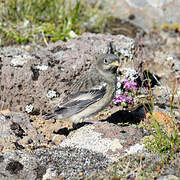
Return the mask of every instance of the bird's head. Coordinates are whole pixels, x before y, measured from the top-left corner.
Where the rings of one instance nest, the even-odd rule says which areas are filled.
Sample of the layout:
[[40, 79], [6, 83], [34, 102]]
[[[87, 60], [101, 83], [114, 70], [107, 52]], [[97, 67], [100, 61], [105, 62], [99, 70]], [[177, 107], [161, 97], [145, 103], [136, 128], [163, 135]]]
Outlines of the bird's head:
[[102, 55], [97, 58], [97, 68], [100, 72], [101, 70], [101, 73], [112, 74], [112, 75], [116, 74], [117, 69], [119, 65], [119, 58], [113, 54], [104, 54], [106, 55]]

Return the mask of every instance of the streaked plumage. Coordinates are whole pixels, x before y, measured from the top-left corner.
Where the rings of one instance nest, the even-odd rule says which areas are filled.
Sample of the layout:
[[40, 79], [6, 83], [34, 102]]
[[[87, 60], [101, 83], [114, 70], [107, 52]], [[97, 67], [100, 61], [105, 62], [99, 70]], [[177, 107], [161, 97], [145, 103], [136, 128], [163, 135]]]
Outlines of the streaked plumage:
[[114, 96], [116, 89], [116, 74], [117, 68], [119, 64], [119, 58], [112, 54], [105, 54], [107, 55], [102, 55], [98, 57], [96, 62], [88, 72], [78, 81], [74, 85], [71, 90], [71, 94], [62, 100], [56, 108], [52, 114], [46, 115], [44, 117], [45, 119], [49, 119], [53, 117], [57, 117], [57, 119], [60, 119], [73, 122], [74, 123], [79, 123], [96, 114], [106, 107], [110, 103]]

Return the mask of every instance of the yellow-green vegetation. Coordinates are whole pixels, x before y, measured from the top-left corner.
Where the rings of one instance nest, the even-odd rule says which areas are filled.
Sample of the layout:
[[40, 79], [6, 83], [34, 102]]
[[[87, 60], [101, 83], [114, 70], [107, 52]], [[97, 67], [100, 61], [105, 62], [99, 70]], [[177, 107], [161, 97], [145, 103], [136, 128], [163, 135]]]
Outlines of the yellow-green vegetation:
[[95, 31], [99, 32], [103, 27], [105, 18], [108, 12], [103, 11], [100, 1], [94, 4], [93, 4], [86, 0], [78, 0], [74, 1], [68, 0], [2, 0], [0, 3], [0, 46], [33, 42], [37, 43], [46, 44], [49, 42], [54, 42], [58, 40], [66, 41], [84, 32], [91, 26]]
[[[149, 180], [156, 179], [160, 176], [164, 174], [166, 174], [168, 168], [174, 168], [178, 165], [177, 162], [175, 164], [169, 165], [169, 167], [163, 166], [156, 156], [153, 155], [151, 156], [137, 155], [136, 153], [135, 155], [131, 154], [133, 155], [128, 155], [121, 158], [120, 159], [120, 160], [107, 170], [109, 170], [109, 176], [111, 176], [111, 179], [114, 180], [128, 180], [126, 179], [135, 180]], [[174, 180], [178, 180], [178, 177], [172, 176]], [[177, 170], [172, 173], [178, 173], [178, 167]]]
[[112, 170], [111, 171], [113, 172], [112, 176], [112, 180], [124, 180], [129, 179], [136, 180], [153, 179], [156, 177], [158, 177], [158, 174], [164, 169], [160, 169], [158, 172], [158, 166], [159, 166], [158, 162], [152, 161], [154, 160], [153, 158], [151, 159], [145, 158], [143, 154], [142, 156], [136, 155], [129, 155], [121, 158], [119, 162], [114, 165]]
[[178, 32], [180, 32], [180, 27], [178, 23], [175, 23], [171, 25], [169, 24], [165, 24], [161, 26], [161, 29], [165, 31], [174, 30]]
[[[151, 84], [148, 73], [147, 72], [147, 77], [148, 81], [150, 101], [148, 105], [148, 108], [145, 104], [144, 106], [147, 112], [146, 116], [146, 120], [143, 124], [143, 127], [147, 129], [151, 134], [151, 136], [145, 138], [144, 141], [145, 144], [147, 149], [152, 152], [158, 152], [161, 156], [163, 162], [167, 162], [168, 158], [174, 159], [176, 153], [180, 151], [180, 141], [179, 136], [180, 134], [177, 122], [175, 118], [173, 109], [174, 107], [174, 102], [176, 89], [174, 85], [170, 99], [170, 110], [169, 114], [161, 111], [155, 111], [154, 108], [155, 105], [152, 92]], [[179, 106], [179, 111], [180, 109], [180, 103]], [[180, 110], [179, 112], [179, 117], [180, 115]]]
[[[113, 180], [130, 179], [135, 180], [154, 179], [158, 177], [165, 172], [168, 168], [172, 168], [175, 174], [180, 171], [177, 167], [180, 149], [180, 142], [179, 137], [180, 133], [178, 125], [174, 113], [174, 101], [176, 94], [176, 90], [175, 85], [172, 90], [170, 100], [170, 112], [155, 111], [155, 98], [154, 98], [149, 75], [147, 70], [147, 81], [149, 93], [148, 101], [147, 105], [143, 104], [146, 112], [146, 119], [137, 127], [146, 129], [151, 134], [143, 138], [141, 143], [145, 144], [146, 149], [151, 153], [151, 156], [145, 156], [145, 154], [137, 155], [138, 154], [127, 155], [121, 158], [110, 170], [111, 175]], [[178, 104], [179, 110], [179, 117], [180, 115], [180, 104]], [[160, 155], [161, 159], [158, 159]], [[173, 178], [176, 179], [175, 175]]]
[[146, 121], [146, 129], [148, 129], [152, 135], [144, 139], [144, 143], [146, 144], [146, 147], [149, 151], [154, 152], [158, 152], [161, 156], [162, 160], [165, 162], [167, 162], [168, 158], [174, 159], [174, 155], [180, 150], [180, 143], [178, 135], [178, 129], [176, 121], [166, 114], [165, 114], [161, 112], [151, 112], [153, 113], [148, 113], [148, 118], [147, 116], [148, 125]]

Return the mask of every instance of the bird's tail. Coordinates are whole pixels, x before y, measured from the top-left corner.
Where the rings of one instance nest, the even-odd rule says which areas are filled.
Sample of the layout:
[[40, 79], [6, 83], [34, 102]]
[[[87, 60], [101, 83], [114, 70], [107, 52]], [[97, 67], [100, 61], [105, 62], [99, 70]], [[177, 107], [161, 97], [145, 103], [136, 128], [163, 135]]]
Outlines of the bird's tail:
[[54, 117], [56, 117], [56, 114], [54, 113], [50, 113], [52, 114], [46, 114], [42, 116], [43, 119], [48, 120]]

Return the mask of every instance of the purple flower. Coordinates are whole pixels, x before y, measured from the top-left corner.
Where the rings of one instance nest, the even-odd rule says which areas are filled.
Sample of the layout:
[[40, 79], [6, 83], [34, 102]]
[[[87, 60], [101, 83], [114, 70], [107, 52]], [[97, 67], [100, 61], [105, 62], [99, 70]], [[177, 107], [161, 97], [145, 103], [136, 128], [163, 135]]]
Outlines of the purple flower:
[[174, 151], [176, 154], [177, 150], [177, 147], [174, 147]]
[[127, 91], [128, 90], [132, 91], [137, 90], [137, 83], [135, 82], [131, 82], [128, 80], [126, 80], [122, 83], [124, 83], [124, 87]]
[[127, 97], [126, 102], [131, 103], [133, 102], [133, 98], [131, 97]]
[[126, 96], [128, 96], [129, 92], [128, 94], [128, 91], [125, 91], [124, 94]]
[[124, 103], [132, 103], [133, 102], [133, 98], [132, 97], [128, 97], [128, 96], [123, 94], [119, 94], [115, 96], [115, 98], [111, 101], [115, 104]]
[[130, 81], [126, 80], [123, 82], [124, 84], [125, 89], [130, 89], [131, 85], [130, 86]]
[[110, 103], [109, 108], [113, 108], [113, 105], [111, 104]]
[[128, 80], [126, 80], [122, 83], [124, 84], [124, 88], [122, 89], [121, 90], [120, 94], [115, 95], [114, 99], [111, 101], [115, 104], [120, 104], [122, 106], [127, 106], [127, 104], [133, 103], [133, 100], [134, 92], [132, 92], [138, 89], [137, 87], [137, 83], [135, 82], [131, 82]]
[[133, 177], [131, 177], [130, 180], [135, 180], [135, 178]]

